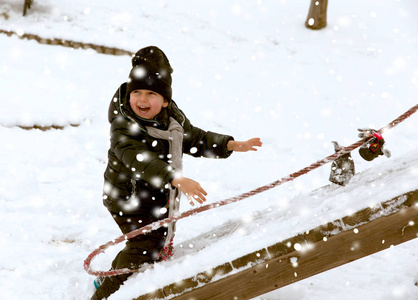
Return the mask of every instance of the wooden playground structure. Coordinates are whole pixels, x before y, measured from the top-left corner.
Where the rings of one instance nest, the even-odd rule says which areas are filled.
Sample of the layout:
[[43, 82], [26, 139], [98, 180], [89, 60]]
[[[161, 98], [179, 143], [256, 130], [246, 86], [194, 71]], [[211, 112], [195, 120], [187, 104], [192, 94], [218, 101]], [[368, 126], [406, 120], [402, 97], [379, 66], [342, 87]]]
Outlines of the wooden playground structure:
[[353, 261], [418, 237], [418, 190], [414, 190], [383, 202], [372, 208], [368, 207], [353, 214], [318, 227], [288, 239], [274, 243], [270, 246], [259, 250], [204, 272], [197, 274], [193, 277], [176, 282], [150, 293], [138, 296], [135, 300], [141, 300], [162, 299], [166, 298], [180, 300], [228, 300], [250, 299]]

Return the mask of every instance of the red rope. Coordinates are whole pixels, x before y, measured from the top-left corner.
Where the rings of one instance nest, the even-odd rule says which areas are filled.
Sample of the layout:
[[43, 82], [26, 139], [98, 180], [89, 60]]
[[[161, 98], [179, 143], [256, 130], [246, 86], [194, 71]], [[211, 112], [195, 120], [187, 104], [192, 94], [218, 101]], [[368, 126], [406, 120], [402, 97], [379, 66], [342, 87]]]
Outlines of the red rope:
[[[364, 138], [341, 150], [300, 170], [267, 185], [255, 189], [237, 196], [202, 206], [196, 208], [182, 213], [176, 216], [158, 221], [130, 232], [115, 239], [103, 245], [96, 249], [88, 256], [84, 262], [84, 269], [91, 275], [105, 277], [132, 273], [138, 271], [138, 269], [122, 269], [106, 271], [95, 271], [90, 268], [91, 261], [99, 254], [104, 252], [109, 247], [120, 243], [134, 237], [154, 230], [190, 216], [215, 208], [223, 206], [240, 201], [247, 198], [258, 194], [276, 187], [282, 184], [292, 180], [317, 168], [327, 163], [335, 160], [339, 157], [350, 152], [363, 144], [368, 138]], [[417, 104], [389, 124], [379, 130], [380, 134], [388, 130], [399, 124], [418, 110], [418, 104]]]

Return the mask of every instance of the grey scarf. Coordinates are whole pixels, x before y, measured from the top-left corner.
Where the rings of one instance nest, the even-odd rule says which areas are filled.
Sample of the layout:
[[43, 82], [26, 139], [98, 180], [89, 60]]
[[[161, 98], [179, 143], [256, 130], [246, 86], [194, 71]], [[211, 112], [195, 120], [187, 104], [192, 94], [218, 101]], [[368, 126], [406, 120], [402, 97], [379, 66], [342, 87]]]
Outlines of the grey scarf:
[[[162, 130], [152, 127], [146, 127], [149, 135], [155, 138], [168, 140], [169, 145], [170, 163], [173, 168], [176, 172], [182, 172], [182, 148], [184, 129], [174, 118], [170, 117], [170, 124], [167, 131]], [[178, 213], [179, 211], [181, 192], [176, 188], [172, 187], [170, 192], [170, 196], [168, 206], [169, 217], [171, 217]], [[175, 228], [175, 224], [171, 223], [168, 227], [167, 237], [164, 246], [163, 251], [169, 246], [174, 236]]]

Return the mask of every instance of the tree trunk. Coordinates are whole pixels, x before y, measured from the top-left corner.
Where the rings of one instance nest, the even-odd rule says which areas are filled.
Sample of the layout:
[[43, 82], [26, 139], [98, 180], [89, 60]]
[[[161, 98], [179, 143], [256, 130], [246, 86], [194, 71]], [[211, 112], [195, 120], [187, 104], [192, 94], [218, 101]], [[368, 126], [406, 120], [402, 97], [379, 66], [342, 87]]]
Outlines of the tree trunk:
[[325, 28], [327, 24], [327, 12], [328, 0], [311, 0], [311, 3], [307, 19], [306, 18], [305, 26], [310, 29], [315, 29], [313, 30]]

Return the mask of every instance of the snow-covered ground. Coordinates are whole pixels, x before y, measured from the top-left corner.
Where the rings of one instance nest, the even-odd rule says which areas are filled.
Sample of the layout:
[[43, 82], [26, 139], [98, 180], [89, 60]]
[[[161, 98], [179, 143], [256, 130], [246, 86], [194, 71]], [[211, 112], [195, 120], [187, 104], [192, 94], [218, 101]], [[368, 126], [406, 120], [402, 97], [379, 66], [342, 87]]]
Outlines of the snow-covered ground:
[[[209, 193], [208, 202], [214, 202], [272, 182], [332, 153], [332, 139], [347, 145], [357, 141], [357, 127], [380, 128], [417, 103], [418, 93], [418, 25], [414, 13], [418, 8], [415, 0], [330, 1], [328, 9], [328, 28], [312, 32], [303, 26], [311, 1], [262, 0], [252, 1], [154, 1], [100, 1], [96, 2], [36, 0], [26, 17], [21, 17], [23, 1], [7, 0], [0, 3], [0, 29], [122, 48], [133, 52], [147, 45], [157, 45], [167, 54], [173, 67], [173, 97], [195, 126], [210, 130], [230, 134], [239, 140], [260, 136], [264, 144], [258, 152], [234, 154], [226, 160], [184, 158], [185, 174], [201, 183]], [[101, 203], [102, 176], [105, 167], [108, 144], [107, 106], [116, 88], [126, 79], [130, 69], [130, 57], [98, 54], [91, 50], [76, 50], [0, 35], [0, 133], [2, 138], [0, 200], [0, 299], [89, 299], [93, 292], [92, 277], [83, 270], [83, 260], [98, 246], [120, 235], [119, 230]], [[177, 228], [176, 246], [235, 220], [246, 221], [274, 206], [280, 212], [274, 222], [263, 223], [264, 228], [249, 233], [248, 239], [257, 239], [257, 245], [268, 246], [272, 241], [268, 232], [280, 232], [280, 237], [286, 238], [306, 229], [320, 221], [328, 222], [351, 209], [370, 205], [373, 171], [377, 179], [385, 169], [398, 168], [401, 161], [411, 161], [404, 178], [391, 178], [387, 198], [405, 189], [405, 181], [414, 190], [413, 178], [417, 178], [418, 114], [385, 134], [387, 148], [392, 151], [392, 158], [380, 158], [368, 163], [361, 159], [357, 151], [353, 152], [357, 172], [366, 171], [368, 180], [359, 196], [348, 187], [334, 189], [335, 199], [319, 203], [303, 198], [311, 191], [328, 183], [329, 164], [273, 190], [204, 215], [180, 221]], [[286, 299], [418, 299], [418, 260], [416, 252], [418, 241], [414, 240], [393, 248], [291, 285], [258, 298], [267, 300]], [[113, 298], [130, 299], [133, 289], [150, 289], [139, 281], [155, 277], [154, 283], [163, 282], [167, 274], [174, 273], [186, 276], [188, 272], [216, 264], [218, 259], [229, 260], [251, 249], [252, 243], [235, 237], [222, 240], [190, 257], [190, 264], [179, 266], [172, 262], [162, 264], [145, 278], [139, 275], [131, 279]], [[93, 263], [95, 269], [107, 269], [114, 254], [110, 251]], [[66, 126], [63, 130], [23, 130], [15, 125]], [[191, 209], [186, 200], [182, 205], [182, 211]], [[382, 198], [386, 189], [380, 187]]]

